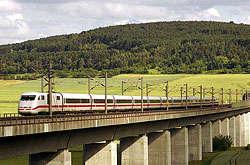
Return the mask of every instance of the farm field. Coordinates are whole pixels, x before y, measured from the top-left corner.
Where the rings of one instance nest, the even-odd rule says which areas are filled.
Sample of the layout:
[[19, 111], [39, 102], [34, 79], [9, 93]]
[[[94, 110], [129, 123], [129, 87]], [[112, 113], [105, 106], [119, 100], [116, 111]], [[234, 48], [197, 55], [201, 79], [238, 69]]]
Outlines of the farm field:
[[[235, 93], [235, 89], [242, 90], [250, 89], [250, 83], [249, 74], [234, 74], [212, 75], [206, 75], [202, 74], [198, 75], [186, 74], [164, 75], [149, 75], [127, 74], [122, 74], [112, 78], [108, 78], [108, 94], [115, 95], [121, 95], [121, 85], [124, 80], [124, 95], [140, 95], [140, 90], [141, 82], [138, 78], [143, 77], [144, 85], [144, 95], [146, 95], [146, 84], [149, 84], [149, 96], [165, 96], [165, 90], [166, 81], [169, 81], [169, 96], [180, 96], [180, 87], [186, 88], [184, 84], [188, 83], [188, 95], [193, 95], [193, 88], [195, 88], [197, 92], [199, 89], [198, 85], [202, 85], [206, 92], [212, 91], [211, 90], [212, 85], [215, 89], [215, 96], [219, 98], [219, 89], [223, 87], [224, 88], [224, 92], [228, 92], [228, 88], [232, 89], [233, 94]], [[40, 83], [41, 84], [40, 80], [23, 81], [5, 80], [0, 80], [0, 113], [17, 113], [17, 109], [18, 101], [20, 96], [23, 92], [36, 91], [41, 91]], [[85, 78], [54, 78], [55, 87], [54, 85], [54, 91], [58, 92], [67, 93], [88, 93], [88, 80]], [[105, 83], [103, 78], [96, 78], [93, 80], [91, 80], [91, 88], [93, 88], [91, 91], [92, 94], [104, 94], [104, 87], [101, 85]], [[207, 93], [206, 96], [211, 96], [211, 94]], [[229, 97], [224, 96], [224, 100]], [[195, 96], [199, 96], [198, 92]]]

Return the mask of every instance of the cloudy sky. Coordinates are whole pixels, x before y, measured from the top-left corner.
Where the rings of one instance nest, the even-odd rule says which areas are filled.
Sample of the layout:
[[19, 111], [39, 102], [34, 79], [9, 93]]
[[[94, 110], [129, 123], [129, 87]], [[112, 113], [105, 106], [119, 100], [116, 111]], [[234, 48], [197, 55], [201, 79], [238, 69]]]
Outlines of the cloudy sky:
[[32, 39], [62, 34], [77, 33], [91, 29], [113, 25], [118, 25], [132, 23], [139, 23], [161, 21], [178, 21], [201, 20], [208, 20], [228, 22], [231, 21], [238, 23], [250, 24], [250, 0], [0, 0], [0, 45], [5, 44], [19, 42]]

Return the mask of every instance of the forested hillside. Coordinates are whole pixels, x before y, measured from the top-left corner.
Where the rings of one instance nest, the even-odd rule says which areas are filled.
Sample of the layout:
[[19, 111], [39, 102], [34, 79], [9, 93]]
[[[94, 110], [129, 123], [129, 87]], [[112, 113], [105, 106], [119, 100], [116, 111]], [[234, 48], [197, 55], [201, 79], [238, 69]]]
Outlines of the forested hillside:
[[250, 26], [241, 24], [212, 22], [156, 22], [158, 23], [135, 24], [107, 27], [82, 32], [78, 34], [62, 35], [45, 38], [14, 44], [0, 46], [0, 73], [5, 74], [28, 73], [34, 72], [30, 66], [39, 69], [46, 68], [50, 58], [53, 64], [53, 69], [57, 70], [58, 76], [67, 77], [69, 73], [77, 77], [83, 77], [87, 74], [94, 76], [101, 73], [97, 71], [109, 70], [110, 74], [129, 73], [147, 73], [149, 69], [156, 69], [162, 73], [202, 73], [205, 71], [211, 73], [215, 72], [220, 73], [250, 73]]

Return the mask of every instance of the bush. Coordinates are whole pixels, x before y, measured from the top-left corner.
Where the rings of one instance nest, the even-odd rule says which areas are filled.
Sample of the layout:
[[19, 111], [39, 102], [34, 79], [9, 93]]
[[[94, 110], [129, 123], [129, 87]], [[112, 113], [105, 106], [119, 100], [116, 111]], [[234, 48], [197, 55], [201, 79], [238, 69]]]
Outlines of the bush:
[[250, 145], [249, 143], [246, 147], [246, 150], [250, 150]]
[[88, 76], [86, 72], [76, 72], [74, 73], [73, 73], [72, 77], [75, 78], [87, 78]]
[[120, 74], [120, 70], [118, 69], [112, 69], [114, 70], [111, 69], [109, 70], [102, 70], [102, 71], [99, 75], [100, 78], [105, 78], [105, 72], [107, 72], [108, 79], [109, 78], [111, 78], [112, 77]]
[[231, 137], [229, 136], [224, 136], [220, 134], [221, 135], [213, 137], [213, 149], [217, 151], [223, 151], [228, 150], [231, 146], [233, 142]]
[[68, 78], [69, 76], [70, 75], [66, 72], [63, 71], [59, 73], [56, 75], [60, 78]]

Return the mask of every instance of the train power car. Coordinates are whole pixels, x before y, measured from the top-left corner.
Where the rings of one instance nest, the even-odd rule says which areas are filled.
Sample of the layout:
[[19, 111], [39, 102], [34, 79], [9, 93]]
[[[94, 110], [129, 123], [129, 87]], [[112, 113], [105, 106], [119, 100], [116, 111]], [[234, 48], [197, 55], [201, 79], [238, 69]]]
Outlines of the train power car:
[[[105, 111], [105, 95], [84, 94], [62, 93], [52, 93], [52, 113], [82, 112], [86, 112]], [[212, 104], [215, 106], [219, 104], [219, 100], [215, 97], [214, 98], [208, 97], [204, 97], [201, 102], [199, 97], [190, 96], [186, 97], [169, 97], [167, 100], [167, 97], [159, 97], [143, 96], [143, 108], [146, 110], [165, 109], [168, 107], [169, 109], [173, 108], [194, 107], [199, 107], [201, 103], [203, 107], [204, 106], [212, 106]], [[45, 114], [49, 113], [49, 97], [48, 93], [32, 92], [26, 92], [21, 95], [18, 106], [18, 113], [22, 115], [28, 115]], [[131, 96], [111, 95], [107, 95], [107, 111], [117, 111], [136, 110], [141, 109], [141, 96]]]

